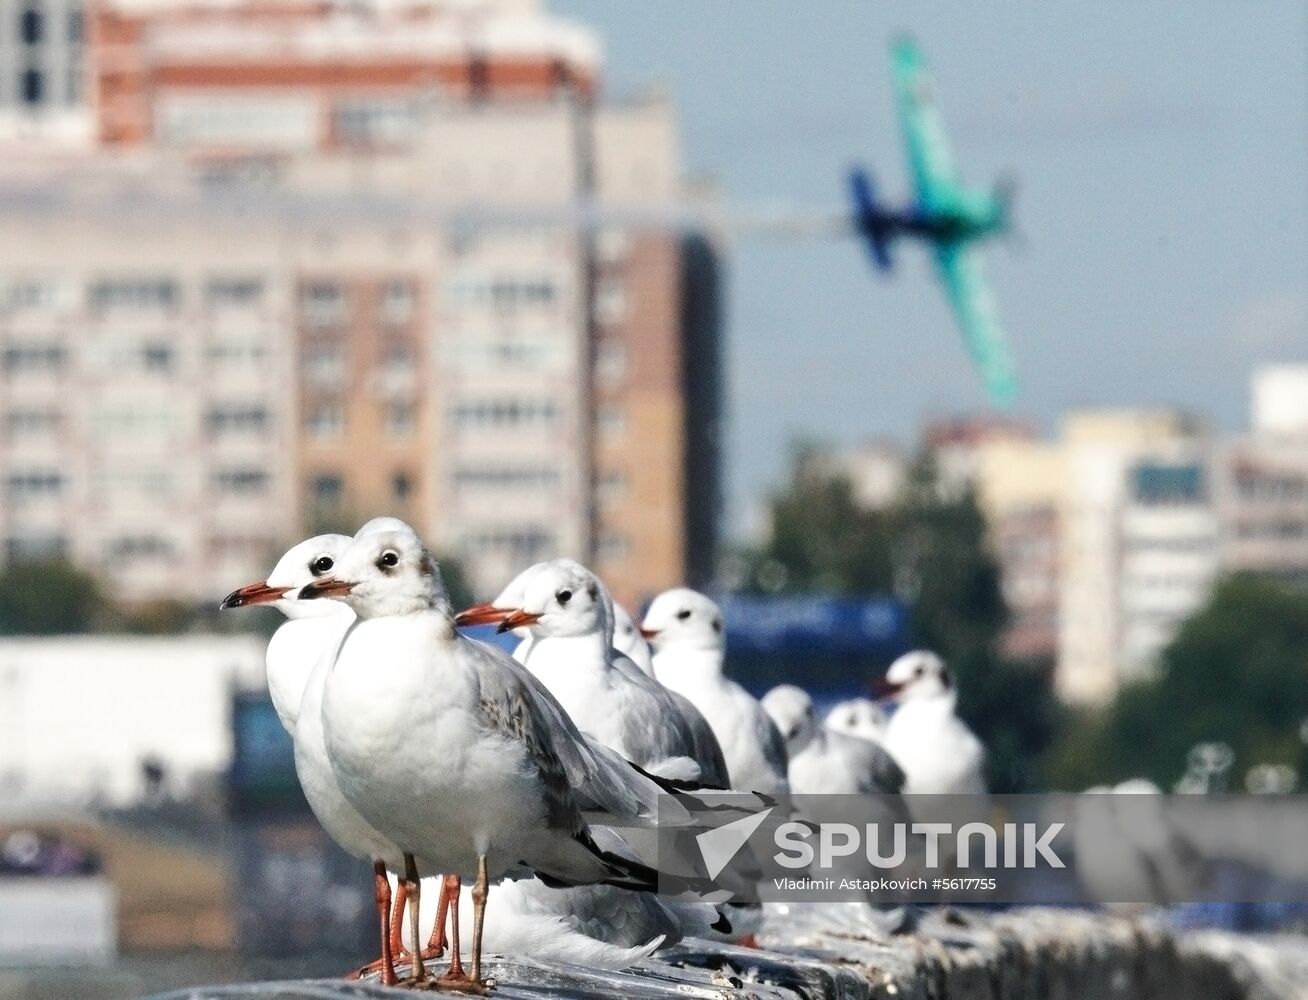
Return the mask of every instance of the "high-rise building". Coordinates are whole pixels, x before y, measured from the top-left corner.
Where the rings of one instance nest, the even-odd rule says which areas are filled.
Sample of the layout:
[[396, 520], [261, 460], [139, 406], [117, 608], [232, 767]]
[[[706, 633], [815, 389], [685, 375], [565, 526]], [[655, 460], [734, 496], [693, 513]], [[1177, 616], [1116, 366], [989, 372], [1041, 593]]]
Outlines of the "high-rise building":
[[[118, 1], [97, 7], [91, 46], [103, 150], [88, 156], [45, 149], [11, 157], [0, 175], [13, 210], [0, 224], [0, 330], [7, 387], [0, 464], [6, 492], [0, 523], [8, 557], [61, 551], [107, 575], [125, 596], [210, 597], [265, 569], [275, 551], [312, 526], [345, 526], [382, 511], [408, 517], [442, 552], [460, 557], [478, 591], [492, 593], [529, 562], [558, 554], [590, 560], [625, 602], [710, 572], [718, 506], [717, 252], [712, 233], [648, 223], [683, 198], [675, 118], [665, 97], [615, 104], [596, 97], [597, 47], [586, 30], [541, 16], [530, 3], [287, 4]], [[313, 139], [282, 146], [284, 119], [316, 122]], [[347, 120], [377, 140], [338, 142]], [[367, 67], [350, 87], [339, 59]], [[460, 71], [413, 71], [415, 57]]]

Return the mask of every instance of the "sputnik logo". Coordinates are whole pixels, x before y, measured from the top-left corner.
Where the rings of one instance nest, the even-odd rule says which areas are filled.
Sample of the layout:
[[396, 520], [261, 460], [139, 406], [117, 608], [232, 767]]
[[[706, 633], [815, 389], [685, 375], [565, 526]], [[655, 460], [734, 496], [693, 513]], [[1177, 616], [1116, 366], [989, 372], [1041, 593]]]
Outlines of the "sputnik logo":
[[750, 815], [696, 835], [696, 839], [710, 879], [716, 879], [725, 867], [733, 860], [775, 807], [769, 807], [761, 812]]

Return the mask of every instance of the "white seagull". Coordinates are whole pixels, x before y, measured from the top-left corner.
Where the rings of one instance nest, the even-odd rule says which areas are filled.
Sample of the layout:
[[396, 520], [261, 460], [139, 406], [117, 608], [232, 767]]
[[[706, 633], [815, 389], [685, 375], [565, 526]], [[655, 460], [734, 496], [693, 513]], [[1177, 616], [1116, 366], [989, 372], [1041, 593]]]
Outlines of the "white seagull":
[[877, 744], [825, 728], [819, 721], [810, 696], [798, 686], [781, 684], [767, 693], [761, 702], [785, 738], [789, 758], [788, 777], [791, 791], [800, 794], [843, 794], [898, 793], [904, 784], [904, 773], [887, 752]]
[[885, 677], [885, 686], [898, 705], [886, 729], [884, 746], [904, 771], [906, 778], [903, 790], [906, 794], [982, 794], [986, 792], [984, 747], [972, 731], [955, 713], [957, 694], [951, 673], [939, 656], [929, 651], [919, 650], [905, 654], [892, 663]]
[[884, 741], [885, 731], [889, 720], [888, 713], [877, 703], [867, 698], [854, 698], [838, 703], [828, 711], [824, 721], [826, 729], [880, 744]]
[[[416, 857], [431, 858], [438, 870], [476, 878], [471, 976], [464, 973], [456, 947], [444, 983], [480, 993], [483, 920], [490, 881], [532, 870], [551, 885], [611, 884], [634, 889], [655, 890], [659, 874], [633, 857], [599, 846], [621, 842], [593, 824], [604, 819], [631, 826], [652, 821], [660, 787], [629, 763], [584, 738], [548, 691], [514, 660], [457, 633], [437, 564], [412, 531], [385, 531], [358, 538], [337, 562], [335, 573], [302, 589], [301, 598], [332, 598], [348, 602], [360, 619], [349, 631], [328, 674], [321, 711], [327, 748], [341, 789], [366, 820], [403, 849], [411, 895], [417, 891]], [[416, 899], [410, 905], [411, 937], [418, 939]], [[415, 956], [415, 982], [427, 978], [420, 954]]]
[[614, 648], [627, 656], [647, 675], [654, 677], [652, 651], [635, 620], [622, 605], [614, 603]]
[[336, 561], [353, 540], [347, 535], [323, 534], [296, 544], [280, 559], [265, 581], [245, 586], [226, 596], [219, 608], [226, 609], [265, 604], [274, 606], [289, 619], [274, 633], [266, 653], [269, 689], [275, 708], [294, 742], [296, 771], [310, 807], [328, 835], [348, 853], [373, 863], [376, 901], [381, 929], [382, 955], [379, 963], [383, 982], [390, 986], [397, 981], [393, 964], [399, 948], [399, 917], [403, 912], [403, 899], [397, 901], [392, 919], [392, 895], [385, 869], [403, 870], [402, 852], [363, 820], [339, 791], [324, 752], [320, 715], [321, 689], [334, 654], [355, 616], [348, 607], [337, 602], [299, 600], [300, 588], [332, 572]]
[[455, 617], [456, 625], [497, 624], [500, 631], [527, 628], [531, 637], [520, 644], [514, 656], [553, 694], [580, 730], [650, 772], [683, 780], [698, 780], [701, 776], [692, 734], [666, 689], [613, 647], [613, 602], [596, 575], [571, 559], [558, 559], [533, 565], [491, 603], [470, 608]]
[[704, 595], [684, 587], [665, 591], [652, 602], [641, 627], [653, 647], [655, 676], [663, 685], [687, 698], [708, 722], [722, 750], [733, 787], [773, 796], [787, 792], [787, 757], [783, 739], [757, 699], [723, 674], [724, 642], [722, 614], [716, 604]]

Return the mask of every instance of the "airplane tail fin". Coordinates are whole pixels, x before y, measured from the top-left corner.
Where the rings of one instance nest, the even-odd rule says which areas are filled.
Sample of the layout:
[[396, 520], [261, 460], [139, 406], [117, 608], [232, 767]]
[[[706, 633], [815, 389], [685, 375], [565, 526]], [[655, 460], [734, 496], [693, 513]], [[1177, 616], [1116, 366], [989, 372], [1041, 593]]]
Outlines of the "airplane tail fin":
[[853, 203], [854, 223], [858, 232], [865, 238], [869, 253], [878, 269], [888, 272], [893, 265], [890, 249], [890, 232], [882, 222], [884, 214], [877, 205], [874, 185], [870, 176], [863, 168], [855, 167], [849, 172], [849, 188]]

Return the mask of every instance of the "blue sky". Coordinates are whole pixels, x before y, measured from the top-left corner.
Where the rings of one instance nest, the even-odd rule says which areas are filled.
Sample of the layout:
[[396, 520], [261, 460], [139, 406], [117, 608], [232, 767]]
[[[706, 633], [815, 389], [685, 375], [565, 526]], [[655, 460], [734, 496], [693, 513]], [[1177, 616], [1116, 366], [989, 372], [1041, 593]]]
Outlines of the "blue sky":
[[[618, 97], [659, 81], [677, 97], [688, 170], [716, 178], [729, 205], [839, 206], [845, 169], [856, 159], [869, 164], [887, 195], [905, 190], [905, 167], [890, 95], [885, 41], [900, 27], [917, 35], [935, 72], [937, 94], [965, 181], [979, 185], [1009, 172], [1018, 180], [1016, 219], [1023, 238], [990, 251], [988, 264], [1024, 382], [1016, 412], [1051, 430], [1064, 410], [1079, 405], [1178, 405], [1231, 429], [1246, 424], [1248, 371], [1259, 362], [1308, 359], [1308, 4], [1279, 0], [1141, 4], [1123, 1], [925, 5], [893, 2], [784, 4], [551, 0], [549, 9], [595, 26], [607, 45], [607, 92]], [[727, 453], [731, 517], [783, 473], [788, 441], [800, 436], [842, 442], [878, 435], [906, 440], [932, 415], [974, 412], [985, 405], [923, 252], [904, 246], [894, 279], [874, 277], [854, 243], [738, 241], [729, 249], [727, 310]]]

